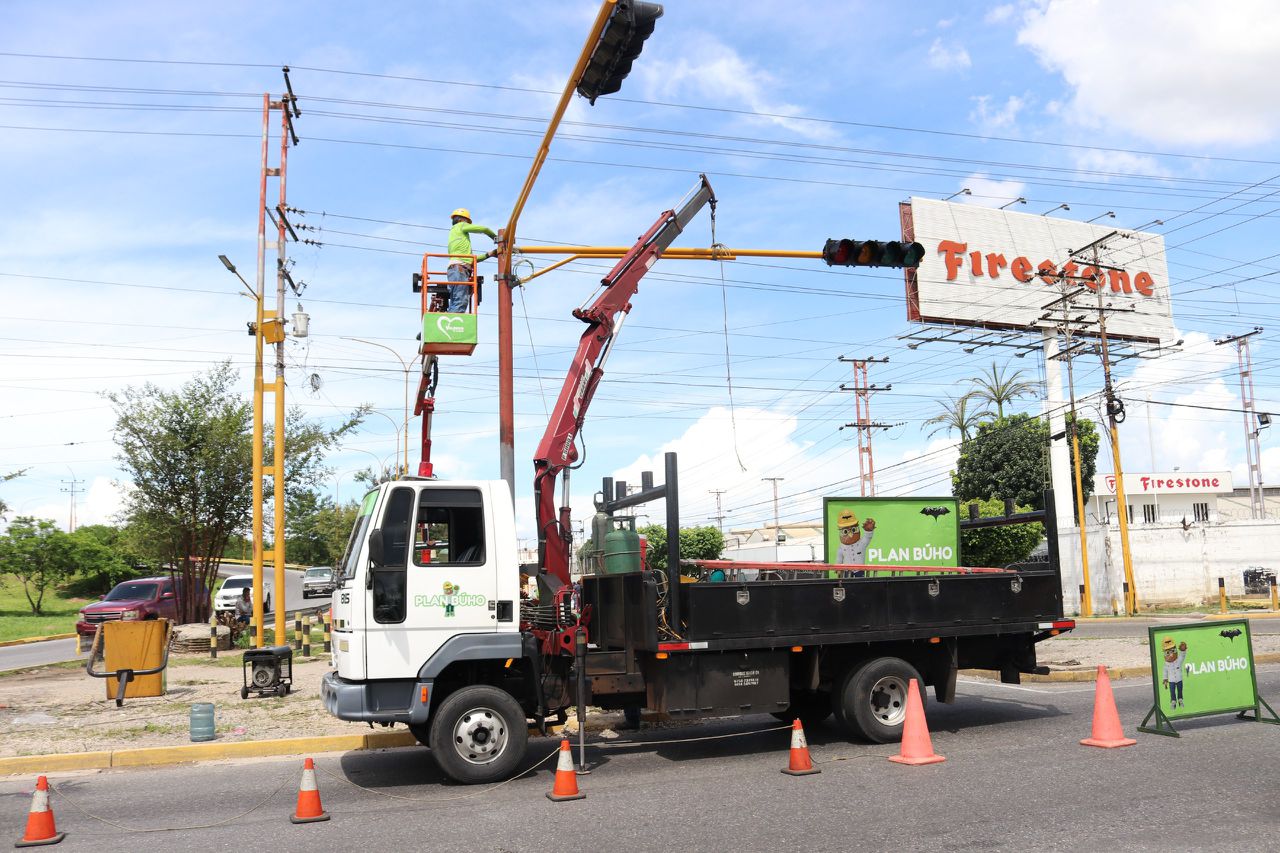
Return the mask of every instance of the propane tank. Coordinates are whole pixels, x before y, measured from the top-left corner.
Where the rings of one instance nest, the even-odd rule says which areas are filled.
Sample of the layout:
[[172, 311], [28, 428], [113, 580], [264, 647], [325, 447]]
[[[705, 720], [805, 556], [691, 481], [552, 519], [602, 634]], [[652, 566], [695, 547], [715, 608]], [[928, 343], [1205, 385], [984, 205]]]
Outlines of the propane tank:
[[615, 519], [620, 522], [620, 526], [609, 531], [605, 539], [604, 558], [604, 571], [608, 574], [620, 574], [640, 571], [640, 559], [639, 536], [635, 530], [634, 518]]
[[591, 526], [592, 551], [588, 553], [586, 573], [597, 574], [604, 572], [602, 565], [605, 542], [611, 527], [611, 516], [600, 510], [593, 516]]

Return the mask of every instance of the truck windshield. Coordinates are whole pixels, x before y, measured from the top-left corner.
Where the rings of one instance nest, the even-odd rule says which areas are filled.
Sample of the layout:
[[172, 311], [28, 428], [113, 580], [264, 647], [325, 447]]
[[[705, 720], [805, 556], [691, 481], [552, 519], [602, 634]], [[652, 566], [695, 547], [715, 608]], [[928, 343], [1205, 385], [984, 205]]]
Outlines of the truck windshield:
[[378, 491], [374, 490], [366, 494], [362, 502], [361, 507], [345, 552], [340, 563], [340, 575], [344, 580], [354, 577], [357, 567], [359, 553], [370, 523]]
[[113, 588], [104, 600], [109, 601], [144, 600], [151, 600], [155, 598], [159, 588], [159, 584], [149, 583], [122, 583]]

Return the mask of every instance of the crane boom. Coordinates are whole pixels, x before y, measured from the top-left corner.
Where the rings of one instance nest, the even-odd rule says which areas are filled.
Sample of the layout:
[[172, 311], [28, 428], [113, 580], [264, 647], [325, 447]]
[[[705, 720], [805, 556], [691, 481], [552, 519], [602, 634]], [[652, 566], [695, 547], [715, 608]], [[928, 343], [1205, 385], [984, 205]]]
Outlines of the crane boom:
[[[578, 458], [576, 441], [613, 344], [629, 311], [640, 281], [690, 221], [708, 202], [714, 207], [716, 199], [705, 173], [677, 209], [665, 211], [601, 281], [601, 287], [593, 299], [573, 311], [573, 315], [587, 324], [535, 455], [534, 499], [538, 535], [540, 572], [566, 584], [570, 581], [569, 560], [572, 542], [567, 472]], [[557, 514], [554, 494], [555, 480], [564, 471], [564, 496]]]

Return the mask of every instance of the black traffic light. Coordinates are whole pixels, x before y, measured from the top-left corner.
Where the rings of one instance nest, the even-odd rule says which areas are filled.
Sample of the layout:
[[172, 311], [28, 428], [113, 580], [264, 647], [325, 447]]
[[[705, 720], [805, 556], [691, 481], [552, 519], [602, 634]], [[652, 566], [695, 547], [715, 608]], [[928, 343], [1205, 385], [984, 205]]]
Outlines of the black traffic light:
[[924, 248], [920, 243], [899, 241], [860, 241], [845, 239], [837, 240], [828, 238], [823, 249], [823, 259], [827, 265], [858, 266], [917, 267], [924, 256]]
[[592, 53], [577, 86], [577, 92], [593, 104], [598, 97], [619, 91], [635, 60], [640, 54], [645, 40], [652, 34], [657, 20], [664, 12], [661, 4], [636, 0], [618, 0]]

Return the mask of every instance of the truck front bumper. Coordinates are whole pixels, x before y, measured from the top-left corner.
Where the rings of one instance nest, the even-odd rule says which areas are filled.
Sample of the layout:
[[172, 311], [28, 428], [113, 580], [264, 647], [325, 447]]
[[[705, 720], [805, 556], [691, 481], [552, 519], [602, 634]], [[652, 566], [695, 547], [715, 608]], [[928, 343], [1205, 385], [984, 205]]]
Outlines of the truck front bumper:
[[343, 679], [333, 670], [322, 676], [320, 691], [322, 702], [329, 713], [340, 719], [349, 721], [418, 724], [425, 723], [429, 717], [432, 682], [407, 679], [368, 681], [354, 681]]

